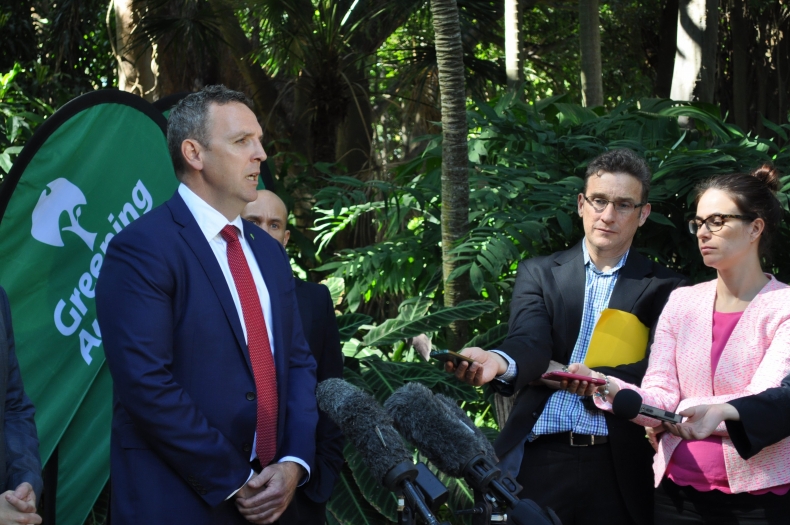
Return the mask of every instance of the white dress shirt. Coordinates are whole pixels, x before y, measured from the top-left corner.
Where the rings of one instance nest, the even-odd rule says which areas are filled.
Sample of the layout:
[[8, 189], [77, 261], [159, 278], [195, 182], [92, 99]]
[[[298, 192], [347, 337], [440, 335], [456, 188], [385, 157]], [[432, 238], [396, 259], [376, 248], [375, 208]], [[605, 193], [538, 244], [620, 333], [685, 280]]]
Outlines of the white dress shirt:
[[[229, 265], [227, 255], [227, 243], [220, 234], [221, 230], [228, 224], [237, 227], [239, 232], [239, 240], [257, 290], [265, 321], [271, 349], [273, 356], [275, 351], [274, 340], [272, 332], [272, 312], [270, 296], [257, 261], [246, 239], [243, 234], [244, 230], [241, 217], [237, 216], [234, 220], [230, 221], [221, 213], [207, 203], [185, 185], [181, 183], [178, 188], [178, 192], [192, 214], [210, 246], [222, 271], [229, 289], [247, 342], [247, 329], [245, 325], [240, 299]], [[306, 469], [307, 476], [302, 480], [302, 484], [309, 479], [310, 469], [306, 462], [299, 458], [291, 456], [284, 456], [279, 462], [290, 461], [298, 463]], [[257, 457], [256, 447], [257, 435], [253, 435], [251, 461]], [[238, 490], [232, 493], [229, 497], [233, 496]], [[255, 472], [251, 472], [249, 480]]]

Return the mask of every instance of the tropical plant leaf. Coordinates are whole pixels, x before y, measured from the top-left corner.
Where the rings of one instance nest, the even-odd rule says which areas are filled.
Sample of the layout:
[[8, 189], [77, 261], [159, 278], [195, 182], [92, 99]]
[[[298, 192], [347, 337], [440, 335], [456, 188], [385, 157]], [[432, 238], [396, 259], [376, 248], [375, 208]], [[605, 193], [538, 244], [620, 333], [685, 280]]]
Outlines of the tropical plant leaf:
[[380, 525], [390, 522], [367, 501], [357, 485], [349, 466], [344, 464], [335, 486], [332, 496], [327, 505], [328, 513], [339, 523], [343, 525]]
[[341, 342], [347, 341], [354, 337], [361, 326], [372, 323], [373, 318], [367, 315], [358, 313], [352, 313], [341, 315], [336, 317], [337, 326], [340, 333], [340, 338]]
[[424, 333], [436, 331], [448, 325], [453, 321], [474, 319], [485, 313], [491, 312], [497, 308], [495, 304], [484, 301], [465, 301], [453, 307], [444, 308], [434, 313], [429, 314], [416, 319], [407, 320], [399, 319], [389, 319], [380, 325], [372, 329], [363, 339], [363, 343], [370, 346], [390, 345], [398, 341]]
[[507, 322], [504, 322], [497, 325], [485, 332], [474, 337], [464, 345], [465, 348], [472, 347], [478, 347], [486, 349], [495, 349], [498, 345], [504, 341], [507, 335], [509, 326]]
[[377, 482], [372, 476], [362, 457], [356, 450], [353, 445], [347, 440], [344, 450], [344, 454], [348, 466], [351, 472], [357, 488], [368, 503], [381, 515], [379, 519], [384, 518], [393, 522], [397, 520], [397, 499], [395, 495]]

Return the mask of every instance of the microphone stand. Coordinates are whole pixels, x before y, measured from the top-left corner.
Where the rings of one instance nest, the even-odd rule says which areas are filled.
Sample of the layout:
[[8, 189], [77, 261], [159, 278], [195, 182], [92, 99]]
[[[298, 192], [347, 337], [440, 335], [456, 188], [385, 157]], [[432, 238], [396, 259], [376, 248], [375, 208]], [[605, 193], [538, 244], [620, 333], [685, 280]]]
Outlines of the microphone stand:
[[473, 488], [475, 497], [475, 507], [469, 511], [460, 511], [459, 514], [473, 514], [472, 525], [486, 525], [490, 523], [507, 522], [513, 525], [526, 525], [534, 515], [534, 511], [526, 500], [519, 499], [516, 495], [521, 490], [521, 486], [509, 476], [503, 476], [501, 470], [486, 456], [481, 454], [472, 458], [464, 467], [465, 479], [469, 486]]
[[415, 484], [418, 474], [418, 469], [413, 463], [404, 461], [391, 469], [386, 475], [383, 481], [384, 486], [403, 498], [404, 505], [401, 509], [399, 500], [398, 525], [417, 525], [421, 523], [427, 525], [451, 525], [447, 522], [440, 522], [435, 516], [427, 504], [419, 483]]

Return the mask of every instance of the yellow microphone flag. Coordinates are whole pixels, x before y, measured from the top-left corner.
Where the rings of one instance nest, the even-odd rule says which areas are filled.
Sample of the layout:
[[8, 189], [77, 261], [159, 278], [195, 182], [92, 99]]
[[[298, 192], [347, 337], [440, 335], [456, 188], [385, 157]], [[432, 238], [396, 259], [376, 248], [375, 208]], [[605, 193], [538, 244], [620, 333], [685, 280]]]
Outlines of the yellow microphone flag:
[[607, 308], [602, 312], [593, 332], [584, 364], [591, 368], [602, 366], [608, 366], [612, 367], [636, 362], [641, 360], [645, 357], [649, 334], [649, 329], [633, 314], [619, 310]]

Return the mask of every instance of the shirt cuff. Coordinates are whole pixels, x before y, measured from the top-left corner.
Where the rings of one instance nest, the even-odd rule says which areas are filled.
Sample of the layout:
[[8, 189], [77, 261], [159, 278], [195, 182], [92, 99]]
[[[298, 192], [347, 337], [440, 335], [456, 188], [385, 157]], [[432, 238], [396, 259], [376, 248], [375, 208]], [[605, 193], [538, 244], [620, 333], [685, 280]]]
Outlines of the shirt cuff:
[[311, 471], [310, 468], [306, 462], [299, 458], [291, 456], [285, 456], [278, 461], [279, 464], [283, 462], [288, 461], [294, 462], [302, 466], [305, 470], [306, 474], [303, 478], [299, 483], [298, 486], [304, 485], [310, 478]]
[[490, 351], [499, 355], [507, 361], [508, 365], [507, 370], [502, 374], [495, 377], [495, 379], [504, 383], [508, 384], [512, 382], [516, 379], [518, 372], [517, 366], [514, 360], [508, 355], [502, 351], [494, 349]]
[[226, 501], [230, 499], [238, 493], [249, 480], [253, 477], [255, 473], [253, 469], [251, 469], [248, 477], [244, 484], [235, 490], [226, 498], [225, 499]]

